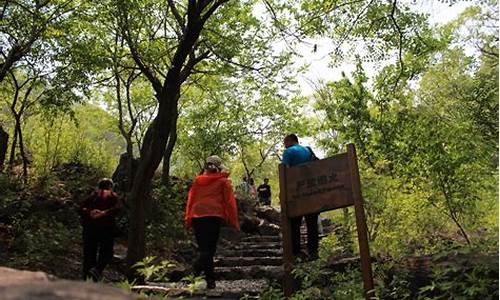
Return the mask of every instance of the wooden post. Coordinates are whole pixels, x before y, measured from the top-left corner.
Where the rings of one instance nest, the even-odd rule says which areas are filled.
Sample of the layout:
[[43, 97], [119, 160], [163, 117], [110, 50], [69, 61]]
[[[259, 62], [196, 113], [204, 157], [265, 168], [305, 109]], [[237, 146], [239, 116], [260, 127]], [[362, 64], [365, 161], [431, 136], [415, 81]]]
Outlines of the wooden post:
[[287, 298], [291, 296], [293, 292], [293, 279], [292, 275], [293, 261], [294, 260], [292, 247], [292, 243], [291, 222], [289, 217], [288, 219], [287, 208], [287, 199], [286, 176], [286, 167], [280, 164], [279, 169], [280, 193], [281, 217], [282, 243], [283, 253], [283, 263], [284, 269], [283, 284], [284, 294]]
[[279, 166], [281, 221], [284, 272], [283, 283], [284, 294], [287, 298], [291, 296], [295, 288], [292, 270], [294, 261], [291, 226], [291, 217], [348, 207], [354, 205], [362, 273], [366, 299], [372, 299], [375, 294], [372, 274], [367, 231], [356, 152], [354, 145], [350, 143], [347, 147], [347, 153], [342, 153], [331, 157], [290, 168], [282, 165]]
[[348, 144], [347, 149], [349, 161], [349, 166], [351, 177], [352, 193], [354, 202], [359, 249], [361, 262], [363, 282], [365, 291], [365, 296], [367, 300], [372, 298], [374, 295], [374, 288], [369, 250], [365, 215], [364, 211], [363, 202], [361, 191], [361, 186], [357, 162], [356, 150], [353, 144]]

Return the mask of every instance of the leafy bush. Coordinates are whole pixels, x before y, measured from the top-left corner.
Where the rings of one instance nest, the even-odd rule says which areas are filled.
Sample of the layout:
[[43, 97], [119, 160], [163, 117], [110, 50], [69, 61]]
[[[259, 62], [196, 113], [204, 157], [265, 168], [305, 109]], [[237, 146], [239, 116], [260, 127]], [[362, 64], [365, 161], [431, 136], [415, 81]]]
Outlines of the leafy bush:
[[[284, 296], [282, 290], [279, 286], [272, 286], [270, 287], [264, 291], [259, 295], [259, 299], [264, 300], [280, 300], [284, 299]], [[242, 300], [247, 298], [243, 297]]]
[[147, 225], [147, 234], [148, 248], [153, 249], [159, 249], [168, 248], [174, 245], [176, 241], [182, 240], [186, 239], [186, 232], [184, 228], [184, 214], [188, 188], [187, 183], [182, 182], [178, 182], [167, 188], [163, 185], [158, 184], [152, 189], [150, 216]]
[[402, 265], [402, 262], [392, 261], [384, 261], [386, 262], [373, 264], [373, 269], [375, 288], [376, 299], [411, 299], [410, 282], [410, 277], [409, 270], [404, 268], [397, 268], [397, 266]]
[[364, 291], [362, 283], [362, 278], [361, 271], [358, 267], [348, 268], [343, 272], [339, 273], [335, 273], [330, 279], [331, 284], [329, 288], [332, 293], [333, 299], [364, 299]]
[[[431, 282], [427, 285], [420, 288], [419, 299], [498, 299], [499, 294], [498, 287], [498, 266], [497, 253], [493, 253], [488, 255], [481, 255], [475, 247], [463, 247], [456, 249], [452, 249], [434, 258], [435, 263], [432, 267]], [[492, 257], [496, 259], [488, 259]]]
[[166, 276], [166, 270], [176, 265], [166, 260], [162, 260], [158, 261], [158, 259], [154, 256], [149, 256], [133, 265], [137, 273], [146, 281], [168, 281], [168, 278]]
[[181, 281], [187, 285], [186, 290], [192, 295], [198, 290], [202, 289], [205, 283], [203, 279], [203, 276], [196, 276], [191, 274], [184, 277]]

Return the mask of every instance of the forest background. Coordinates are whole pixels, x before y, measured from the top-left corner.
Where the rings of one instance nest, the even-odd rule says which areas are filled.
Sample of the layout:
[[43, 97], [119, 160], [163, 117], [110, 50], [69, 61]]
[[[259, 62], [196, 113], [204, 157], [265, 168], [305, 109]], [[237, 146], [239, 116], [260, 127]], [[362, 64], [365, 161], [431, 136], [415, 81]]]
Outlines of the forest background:
[[[154, 249], [172, 247], [183, 233], [181, 217], [185, 191], [173, 183], [187, 181], [199, 173], [205, 157], [216, 153], [226, 161], [235, 187], [243, 176], [253, 177], [258, 185], [266, 177], [270, 178], [274, 205], [278, 205], [277, 167], [283, 148], [282, 137], [291, 131], [306, 139], [324, 157], [344, 151], [346, 143], [355, 143], [358, 152], [371, 249], [375, 256], [395, 258], [460, 250], [476, 253], [498, 253], [498, 3], [494, 1], [472, 1], [450, 22], [430, 22], [436, 15], [424, 9], [419, 1], [271, 1], [80, 1], [58, 0], [52, 1], [2, 1], [0, 17], [0, 153], [2, 198], [0, 203], [3, 244], [2, 261], [13, 266], [41, 266], [50, 256], [76, 241], [79, 225], [74, 213], [69, 220], [55, 214], [49, 215], [37, 205], [40, 199], [77, 200], [90, 190], [99, 176], [112, 176], [124, 152], [122, 166], [130, 179], [121, 183], [122, 194], [127, 201], [126, 230], [129, 266], [141, 260]], [[319, 55], [341, 76], [318, 78], [308, 77], [310, 58]], [[349, 232], [354, 230], [349, 210], [323, 215], [327, 218], [344, 220]], [[71, 166], [84, 166], [87, 172], [71, 174]], [[461, 2], [445, 1], [452, 9]], [[333, 236], [329, 243], [342, 243]], [[303, 93], [306, 78], [309, 90]]]

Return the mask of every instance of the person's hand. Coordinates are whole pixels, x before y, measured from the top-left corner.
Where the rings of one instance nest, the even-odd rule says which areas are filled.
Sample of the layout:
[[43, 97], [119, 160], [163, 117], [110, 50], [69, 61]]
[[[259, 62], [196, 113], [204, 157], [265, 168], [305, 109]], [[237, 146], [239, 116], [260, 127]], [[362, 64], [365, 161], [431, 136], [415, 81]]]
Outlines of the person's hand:
[[90, 212], [90, 214], [91, 218], [95, 219], [103, 217], [105, 215], [105, 211], [97, 210], [99, 209], [95, 209]]
[[92, 210], [91, 210], [89, 214], [92, 219], [94, 219], [99, 210], [98, 209], [94, 209]]

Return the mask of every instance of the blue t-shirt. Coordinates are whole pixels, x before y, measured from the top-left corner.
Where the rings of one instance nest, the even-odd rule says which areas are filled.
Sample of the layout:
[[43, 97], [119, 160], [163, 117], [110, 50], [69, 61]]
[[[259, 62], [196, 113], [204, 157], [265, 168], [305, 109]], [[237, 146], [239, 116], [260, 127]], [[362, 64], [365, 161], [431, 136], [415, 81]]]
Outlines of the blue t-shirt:
[[283, 154], [282, 164], [290, 167], [305, 163], [311, 160], [311, 155], [312, 155], [309, 149], [305, 147], [298, 144], [294, 144], [296, 145], [293, 145], [288, 148], [286, 148]]

